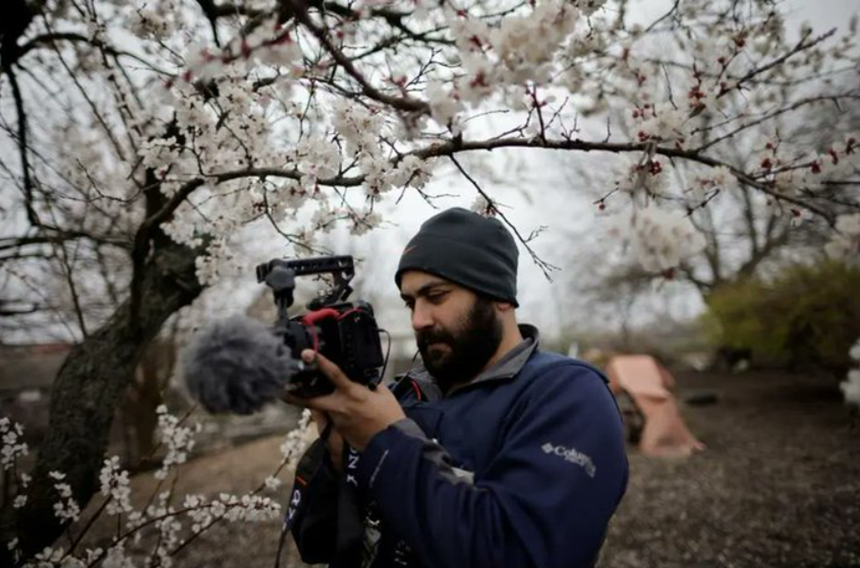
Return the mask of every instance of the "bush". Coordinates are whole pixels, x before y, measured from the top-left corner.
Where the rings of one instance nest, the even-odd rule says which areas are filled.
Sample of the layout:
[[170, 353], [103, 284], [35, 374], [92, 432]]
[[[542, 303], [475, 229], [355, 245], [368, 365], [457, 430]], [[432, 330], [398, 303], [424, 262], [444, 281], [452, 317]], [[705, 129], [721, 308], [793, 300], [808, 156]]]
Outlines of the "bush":
[[849, 350], [860, 335], [860, 268], [832, 262], [824, 262], [814, 265], [793, 265], [782, 270], [774, 279], [754, 277], [723, 286], [710, 295], [707, 300], [709, 311], [705, 316], [706, 331], [712, 342], [721, 347], [752, 350], [754, 361], [797, 369], [820, 368], [841, 377], [851, 365]]

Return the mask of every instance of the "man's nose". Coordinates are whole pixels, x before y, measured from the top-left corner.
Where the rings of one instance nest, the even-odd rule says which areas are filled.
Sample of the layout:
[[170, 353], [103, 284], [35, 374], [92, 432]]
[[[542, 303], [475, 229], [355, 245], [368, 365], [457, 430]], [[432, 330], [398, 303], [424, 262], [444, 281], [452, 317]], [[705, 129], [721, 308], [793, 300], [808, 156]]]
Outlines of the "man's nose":
[[433, 325], [431, 310], [422, 302], [417, 302], [412, 313], [412, 324], [413, 330], [418, 331], [425, 329]]

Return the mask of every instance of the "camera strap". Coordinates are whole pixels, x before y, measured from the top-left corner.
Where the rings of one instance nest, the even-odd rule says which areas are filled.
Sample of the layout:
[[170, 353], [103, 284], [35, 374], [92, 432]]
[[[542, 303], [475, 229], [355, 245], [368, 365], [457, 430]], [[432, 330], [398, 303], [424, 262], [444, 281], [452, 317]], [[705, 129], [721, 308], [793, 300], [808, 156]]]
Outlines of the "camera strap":
[[339, 482], [337, 507], [338, 511], [337, 520], [337, 533], [336, 556], [340, 558], [348, 558], [355, 557], [354, 551], [361, 546], [364, 535], [364, 525], [361, 505], [359, 501], [357, 471], [360, 455], [357, 450], [345, 443], [343, 451], [343, 473], [340, 477]]
[[[343, 474], [337, 477], [337, 508], [335, 558], [344, 559], [359, 558], [355, 552], [362, 542], [364, 534], [364, 526], [358, 492], [357, 470], [360, 454], [348, 445], [344, 443], [343, 458]], [[326, 442], [332, 428], [330, 421], [318, 438], [307, 450], [297, 465], [293, 487], [287, 509], [285, 513], [276, 557], [275, 568], [279, 568], [282, 553], [287, 533], [291, 531], [297, 521], [308, 514], [307, 492], [311, 481], [318, 475], [326, 460], [328, 450]]]
[[278, 547], [275, 559], [275, 568], [279, 568], [286, 537], [295, 523], [306, 511], [306, 505], [305, 492], [310, 481], [318, 472], [323, 465], [327, 450], [325, 441], [331, 430], [330, 422], [321, 434], [319, 439], [312, 443], [297, 465], [290, 500], [284, 516]]

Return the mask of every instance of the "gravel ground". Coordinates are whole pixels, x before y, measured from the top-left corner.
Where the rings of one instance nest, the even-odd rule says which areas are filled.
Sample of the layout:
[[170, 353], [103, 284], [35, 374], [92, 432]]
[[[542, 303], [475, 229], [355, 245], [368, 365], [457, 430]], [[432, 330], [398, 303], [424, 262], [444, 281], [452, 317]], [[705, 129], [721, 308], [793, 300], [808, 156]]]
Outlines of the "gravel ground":
[[607, 568], [708, 566], [733, 567], [860, 567], [860, 424], [854, 423], [833, 385], [806, 378], [756, 374], [728, 376], [690, 375], [679, 378], [679, 396], [702, 389], [714, 390], [721, 396], [715, 406], [682, 408], [691, 430], [709, 447], [705, 452], [684, 460], [654, 459], [630, 452], [631, 477], [628, 492], [612, 524], [601, 567]]
[[[709, 447], [705, 452], [685, 460], [647, 458], [630, 449], [631, 478], [628, 492], [613, 522], [600, 564], [601, 568], [662, 567], [824, 567], [837, 568], [860, 567], [860, 423], [849, 415], [834, 385], [807, 378], [773, 374], [748, 374], [723, 376], [693, 374], [679, 377], [678, 397], [708, 389], [720, 395], [717, 404], [701, 407], [681, 406], [691, 430]], [[255, 525], [228, 525], [212, 530], [178, 556], [176, 564], [182, 567], [274, 567], [280, 521]], [[198, 492], [243, 491], [255, 487], [278, 461], [281, 437], [269, 438], [192, 461], [183, 479]], [[281, 566], [301, 567], [290, 542]], [[283, 488], [278, 499], [283, 503], [288, 492]]]

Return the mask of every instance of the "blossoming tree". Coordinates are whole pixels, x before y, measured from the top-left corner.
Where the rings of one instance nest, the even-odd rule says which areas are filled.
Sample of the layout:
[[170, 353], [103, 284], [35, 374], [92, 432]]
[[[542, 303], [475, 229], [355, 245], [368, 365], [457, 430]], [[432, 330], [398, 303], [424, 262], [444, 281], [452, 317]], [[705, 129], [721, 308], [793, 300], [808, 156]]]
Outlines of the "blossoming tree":
[[[826, 78], [857, 66], [852, 37], [804, 30], [791, 41], [777, 4], [768, 0], [678, 1], [644, 25], [631, 23], [632, 6], [625, 0], [359, 1], [280, 0], [212, 1], [12, 0], [0, 25], [4, 189], [0, 253], [14, 297], [0, 308], [22, 319], [52, 304], [58, 286], [47, 287], [43, 275], [58, 275], [72, 309], [77, 344], [58, 375], [52, 394], [50, 427], [27, 490], [28, 506], [4, 516], [2, 542], [13, 540], [25, 559], [55, 540], [74, 515], [54, 507], [58, 496], [84, 506], [96, 492], [114, 406], [130, 381], [142, 350], [170, 316], [239, 264], [233, 251], [234, 237], [249, 225], [262, 226], [301, 254], [315, 251], [314, 235], [340, 221], [360, 234], [380, 224], [379, 204], [409, 190], [430, 198], [428, 183], [434, 171], [453, 171], [480, 195], [479, 209], [502, 216], [491, 189], [479, 186], [461, 155], [497, 150], [590, 152], [599, 168], [604, 154], [623, 156], [627, 164], [598, 205], [623, 210], [627, 220], [617, 234], [649, 272], [672, 270], [705, 244], [688, 216], [690, 209], [707, 208], [724, 192], [749, 191], [772, 207], [807, 217], [832, 231], [831, 253], [856, 258], [860, 241], [856, 172], [859, 154], [857, 137], [835, 136], [823, 153], [781, 139], [771, 122], [815, 104], [856, 105], [858, 92], [840, 90]], [[622, 108], [625, 124], [607, 122], [605, 136], [583, 136], [579, 118]], [[733, 141], [752, 131], [764, 133], [753, 160], [740, 164], [730, 158]], [[696, 171], [677, 195], [669, 195], [666, 181], [680, 163]], [[110, 312], [88, 308], [110, 291], [118, 305]], [[669, 59], [660, 45], [672, 45], [681, 57]]]
[[[672, 175], [660, 193], [662, 202], [685, 214], [705, 242], [701, 250], [678, 261], [645, 267], [631, 246], [626, 250], [606, 235], [623, 235], [627, 229], [629, 213], [617, 199], [602, 199], [626, 163], [619, 159], [616, 167], [594, 168], [590, 155], [574, 157], [560, 156], [557, 162], [561, 171], [572, 181], [555, 189], [559, 195], [568, 195], [572, 184], [586, 190], [579, 200], [580, 208], [592, 208], [596, 214], [587, 216], [564, 240], [571, 245], [566, 257], [569, 265], [588, 266], [588, 272], [577, 271], [561, 275], [564, 290], [576, 292], [567, 294], [565, 300], [576, 306], [587, 306], [590, 311], [606, 311], [611, 325], [618, 326], [618, 320], [653, 318], [665, 321], [667, 308], [664, 301], [669, 295], [678, 300], [677, 307], [685, 309], [698, 297], [707, 302], [711, 295], [725, 286], [757, 274], [772, 274], [787, 263], [820, 261], [827, 256], [842, 258], [846, 241], [834, 242], [832, 227], [811, 216], [807, 210], [786, 206], [745, 185], [734, 185], [731, 179], [709, 178], [720, 182], [709, 194], [706, 208], [689, 196], [702, 174], [699, 165], [676, 161], [672, 162]], [[770, 120], [766, 132], [753, 128], [734, 136], [723, 157], [736, 168], [756, 169], [763, 158], [757, 150], [776, 137], [795, 146], [826, 152], [834, 138], [847, 140], [860, 129], [860, 106], [827, 101], [823, 104], [811, 104]], [[837, 92], [852, 95], [860, 85], [854, 73], [845, 73], [831, 79]], [[745, 102], [747, 110], [769, 104], [766, 89], [760, 88]], [[835, 217], [851, 209], [837, 200], [820, 200], [819, 205]], [[615, 123], [623, 126], [627, 108], [608, 109]], [[720, 119], [721, 114], [699, 115], [703, 127]], [[672, 294], [667, 293], [665, 277], [672, 280]], [[850, 214], [838, 222], [853, 222]]]

